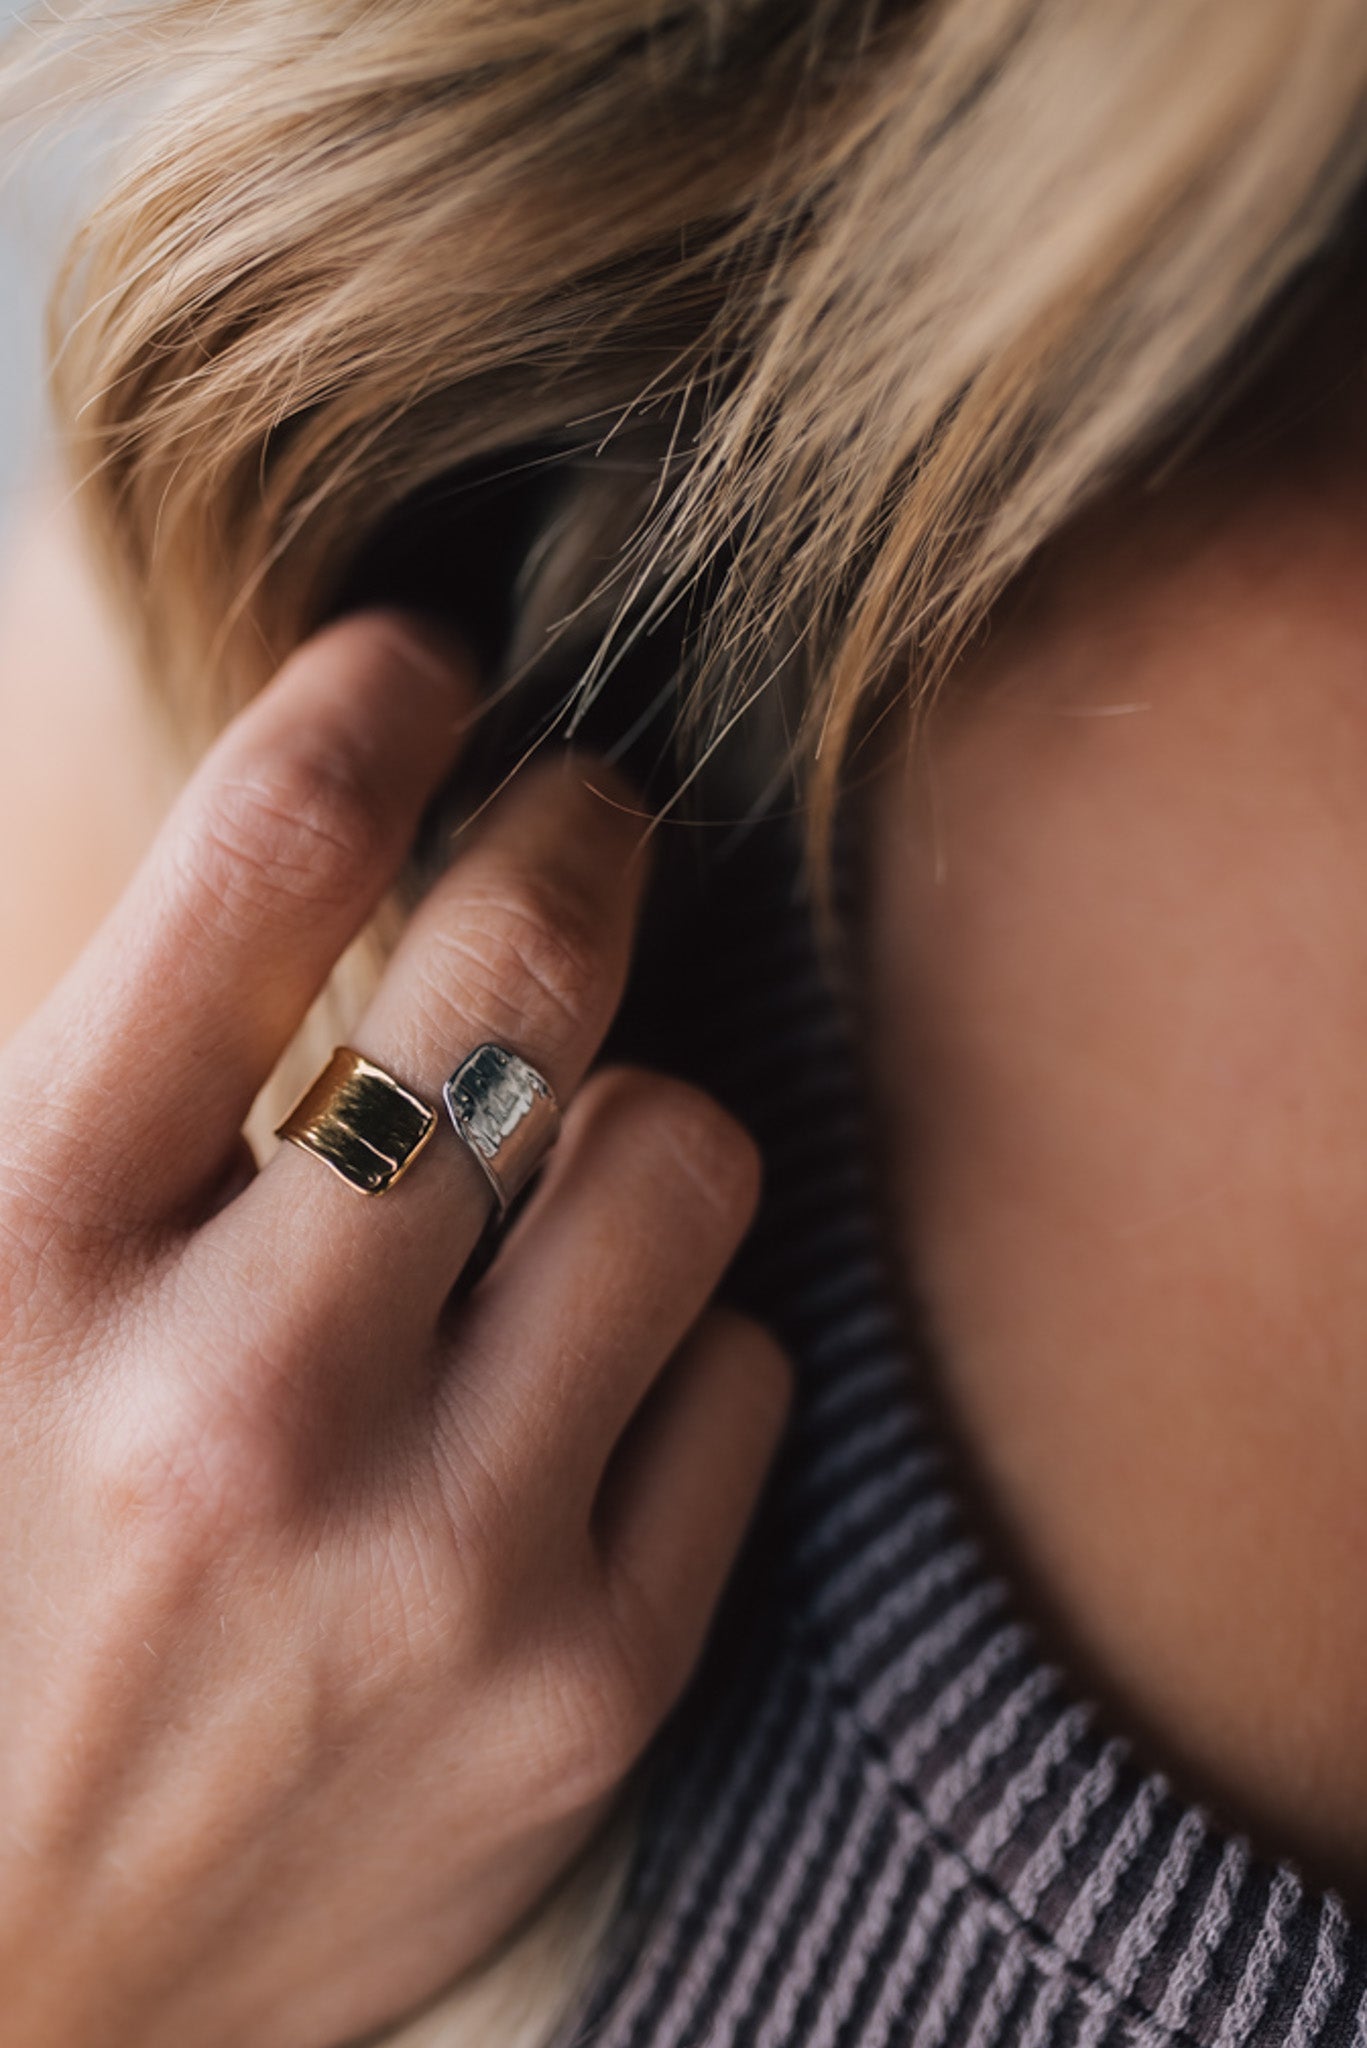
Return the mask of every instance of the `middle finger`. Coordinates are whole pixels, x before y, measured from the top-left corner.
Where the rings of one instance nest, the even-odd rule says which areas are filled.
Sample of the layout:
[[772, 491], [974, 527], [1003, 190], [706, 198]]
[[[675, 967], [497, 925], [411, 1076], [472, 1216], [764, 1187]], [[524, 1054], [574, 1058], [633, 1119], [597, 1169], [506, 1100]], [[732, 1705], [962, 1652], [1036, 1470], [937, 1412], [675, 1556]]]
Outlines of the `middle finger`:
[[284, 1282], [292, 1302], [326, 1312], [329, 1322], [404, 1342], [432, 1329], [488, 1218], [492, 1196], [477, 1161], [453, 1129], [440, 1100], [443, 1084], [474, 1047], [490, 1039], [518, 1052], [546, 1077], [564, 1106], [590, 1064], [621, 997], [646, 870], [643, 816], [623, 784], [598, 764], [572, 754], [522, 774], [472, 835], [470, 844], [417, 908], [351, 1044], [439, 1113], [437, 1130], [409, 1172], [383, 1196], [363, 1197], [300, 1148], [287, 1144], [221, 1220], [250, 1263], [286, 1258]]

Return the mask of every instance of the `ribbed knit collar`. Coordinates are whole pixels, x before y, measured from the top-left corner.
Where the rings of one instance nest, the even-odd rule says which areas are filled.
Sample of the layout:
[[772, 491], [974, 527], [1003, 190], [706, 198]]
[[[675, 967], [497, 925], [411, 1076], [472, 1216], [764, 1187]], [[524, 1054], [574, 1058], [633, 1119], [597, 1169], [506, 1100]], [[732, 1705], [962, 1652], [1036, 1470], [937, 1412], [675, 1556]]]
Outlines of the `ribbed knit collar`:
[[1103, 2048], [1115, 2043], [1284, 2044], [1310, 2048], [1367, 2041], [1367, 1930], [1176, 1795], [1045, 1654], [980, 1539], [888, 1282], [867, 1167], [866, 1116], [844, 1023], [820, 967], [788, 830], [762, 828], [680, 897], [656, 946], [632, 1048], [695, 1075], [731, 1105], [761, 1140], [768, 1172], [762, 1216], [736, 1276], [736, 1291], [782, 1335], [798, 1367], [799, 1392], [789, 1438], [708, 1659], [653, 1755], [631, 1888], [595, 1991], [564, 2040], [617, 2048]]

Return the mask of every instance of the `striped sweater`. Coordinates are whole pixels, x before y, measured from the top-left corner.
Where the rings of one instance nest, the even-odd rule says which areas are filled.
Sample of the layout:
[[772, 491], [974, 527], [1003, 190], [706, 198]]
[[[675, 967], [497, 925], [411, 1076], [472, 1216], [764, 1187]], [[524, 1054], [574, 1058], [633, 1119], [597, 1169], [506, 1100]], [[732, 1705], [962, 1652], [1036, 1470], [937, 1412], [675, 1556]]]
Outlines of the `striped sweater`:
[[736, 1293], [782, 1334], [799, 1369], [794, 1425], [702, 1669], [651, 1756], [635, 1867], [595, 1983], [556, 2041], [560, 2048], [1074, 2048], [1229, 2048], [1248, 2043], [1327, 2048], [1367, 2042], [1367, 1930], [1176, 1795], [1046, 1656], [978, 1539], [921, 1381], [915, 1350], [890, 1302], [865, 1166], [857, 1076], [837, 1005], [823, 982], [783, 828], [764, 826], [700, 881], [690, 912], [672, 908], [627, 1049], [696, 1076], [734, 1106], [761, 1140], [768, 1166], [764, 1211], [736, 1277]]

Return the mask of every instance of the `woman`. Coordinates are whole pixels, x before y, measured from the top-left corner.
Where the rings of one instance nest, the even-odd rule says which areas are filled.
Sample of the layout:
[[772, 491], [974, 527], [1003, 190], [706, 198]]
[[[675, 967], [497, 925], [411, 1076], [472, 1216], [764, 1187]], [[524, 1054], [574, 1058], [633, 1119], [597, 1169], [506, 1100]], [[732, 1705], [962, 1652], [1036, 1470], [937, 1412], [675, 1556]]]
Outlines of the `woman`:
[[[7, 1662], [5, 1952], [24, 2041], [533, 2041], [649, 2043], [1345, 2042], [1364, 2037], [1367, 1935], [1346, 1909], [1367, 1866], [1358, 1340], [1361, 1086], [1362, 418], [1355, 203], [1367, 151], [1367, 19], [1347, 0], [942, 0], [942, 5], [651, 7], [609, 0], [223, 8], [180, 0], [55, 42], [164, 92], [73, 258], [60, 313], [59, 388], [84, 495], [147, 670], [195, 743], [283, 670], [212, 750], [119, 909], [6, 1054]], [[289, 1093], [323, 1070], [260, 1174], [233, 1147], [250, 1099], [408, 848], [428, 874], [474, 812], [368, 999], [339, 986]], [[872, 1123], [863, 1123], [802, 901], [783, 776], [794, 771], [830, 957], [848, 933]], [[657, 814], [658, 875], [614, 1048], [704, 1090], [612, 1068], [580, 1086], [615, 1010], [642, 881], [641, 818]], [[473, 666], [394, 618], [393, 605], [440, 613], [477, 653], [490, 715], [449, 786]], [[784, 1413], [786, 1368], [752, 1311], [783, 1338], [797, 1377], [791, 1429], [721, 1615], [708, 1622]], [[488, 1080], [454, 1064], [488, 1038], [522, 1093], [476, 1159]], [[628, 763], [632, 781], [558, 753], [485, 804], [509, 764], [565, 731]], [[497, 1246], [476, 1240], [553, 1134], [546, 1081], [567, 1112], [548, 1170]], [[755, 1161], [719, 1096], [759, 1137], [768, 1190], [720, 1309], [704, 1309], [750, 1220]], [[618, 1785], [675, 1700], [615, 1841], [597, 1834]], [[700, 777], [668, 751], [682, 721]]]

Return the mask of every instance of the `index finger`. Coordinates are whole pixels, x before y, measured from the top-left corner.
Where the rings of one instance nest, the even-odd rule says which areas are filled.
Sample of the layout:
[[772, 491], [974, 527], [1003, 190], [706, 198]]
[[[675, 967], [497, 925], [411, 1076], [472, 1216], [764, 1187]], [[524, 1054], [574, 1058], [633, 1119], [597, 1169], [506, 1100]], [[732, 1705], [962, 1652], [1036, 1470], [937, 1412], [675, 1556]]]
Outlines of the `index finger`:
[[[443, 1085], [471, 1051], [491, 1042], [514, 1050], [542, 1075], [564, 1107], [595, 1057], [623, 993], [649, 866], [643, 816], [637, 802], [603, 765], [570, 753], [525, 768], [500, 797], [411, 918], [354, 1037], [356, 1051], [394, 1077], [436, 1116], [436, 1130], [413, 1170], [376, 1201], [361, 1198], [307, 1152], [287, 1145], [212, 1233], [260, 1274], [263, 1247], [279, 1275], [281, 1300], [313, 1325], [352, 1331], [371, 1324], [380, 1303], [390, 1352], [426, 1351], [449, 1293], [483, 1231], [492, 1201], [488, 1181], [440, 1108]], [[334, 1352], [323, 1344], [324, 1369], [337, 1378]]]
[[469, 663], [412, 622], [387, 613], [342, 620], [305, 645], [215, 746], [179, 799], [142, 867], [106, 924], [17, 1045], [28, 1103], [39, 1108], [49, 1168], [63, 1183], [63, 1209], [74, 1224], [90, 1204], [103, 1227], [165, 1218], [192, 1201], [219, 1173], [256, 1095], [346, 947], [374, 912], [411, 846], [423, 806], [452, 763], [475, 696]]

